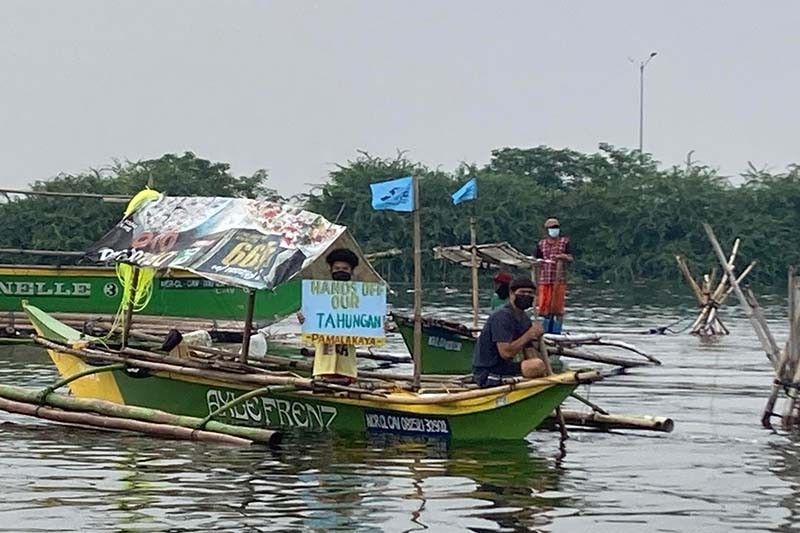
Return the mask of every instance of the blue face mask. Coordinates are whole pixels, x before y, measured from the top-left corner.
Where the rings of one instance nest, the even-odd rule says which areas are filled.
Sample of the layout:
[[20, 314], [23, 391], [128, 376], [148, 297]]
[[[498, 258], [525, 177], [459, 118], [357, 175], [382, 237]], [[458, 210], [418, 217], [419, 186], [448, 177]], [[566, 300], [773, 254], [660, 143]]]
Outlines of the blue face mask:
[[555, 238], [559, 236], [560, 234], [560, 228], [548, 228], [548, 231], [547, 229], [548, 234], [551, 238]]

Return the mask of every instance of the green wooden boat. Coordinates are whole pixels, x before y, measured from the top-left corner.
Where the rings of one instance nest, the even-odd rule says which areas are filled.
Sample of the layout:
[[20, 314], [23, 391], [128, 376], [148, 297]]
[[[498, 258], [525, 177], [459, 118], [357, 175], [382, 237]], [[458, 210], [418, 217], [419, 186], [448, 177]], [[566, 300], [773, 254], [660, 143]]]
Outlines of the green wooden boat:
[[[477, 338], [475, 332], [463, 325], [447, 321], [422, 317], [422, 374], [471, 374], [473, 354]], [[392, 317], [408, 349], [412, 352], [414, 323], [413, 318], [392, 312]]]
[[[581, 383], [601, 379], [598, 372], [565, 373], [532, 380], [516, 379], [504, 385], [486, 389], [467, 388], [455, 393], [392, 390], [380, 395], [368, 389], [358, 392], [334, 392], [312, 388], [259, 387], [259, 379], [265, 384], [276, 383], [283, 374], [259, 373], [247, 374], [252, 383], [243, 383], [243, 373], [220, 370], [201, 372], [188, 367], [170, 367], [128, 357], [128, 369], [110, 371], [80, 378], [68, 384], [76, 397], [102, 399], [122, 404], [154, 408], [177, 414], [204, 417], [242, 395], [260, 388], [262, 392], [220, 414], [218, 419], [230, 424], [345, 434], [388, 434], [441, 439], [453, 441], [522, 439], [539, 425]], [[63, 378], [103, 365], [103, 357], [114, 358], [120, 355], [99, 346], [86, 350], [92, 340], [31, 305], [25, 305], [24, 309], [40, 336], [56, 343], [48, 347], [48, 352]], [[307, 384], [312, 380], [293, 378], [296, 384]]]
[[[123, 292], [114, 268], [104, 267], [73, 267], [5, 265], [0, 267], [0, 336], [13, 337], [17, 332], [25, 334], [30, 326], [20, 308], [23, 300], [51, 313], [73, 314], [77, 320], [81, 314], [87, 319], [102, 315], [110, 317], [118, 312]], [[239, 288], [228, 286], [182, 271], [174, 271], [157, 277], [153, 284], [153, 293], [147, 308], [142, 314], [145, 318], [170, 317], [185, 319], [200, 319], [206, 322], [219, 321], [240, 321], [245, 313], [247, 294]], [[274, 290], [260, 290], [253, 313], [256, 323], [272, 323], [300, 309], [301, 285], [298, 280], [283, 284]]]
[[[461, 324], [445, 320], [422, 317], [422, 374], [443, 374], [466, 375], [472, 373], [472, 366], [473, 354], [479, 333]], [[413, 318], [392, 312], [392, 317], [410, 353], [413, 345]], [[550, 358], [552, 369], [558, 372], [567, 368], [559, 356], [553, 354]]]

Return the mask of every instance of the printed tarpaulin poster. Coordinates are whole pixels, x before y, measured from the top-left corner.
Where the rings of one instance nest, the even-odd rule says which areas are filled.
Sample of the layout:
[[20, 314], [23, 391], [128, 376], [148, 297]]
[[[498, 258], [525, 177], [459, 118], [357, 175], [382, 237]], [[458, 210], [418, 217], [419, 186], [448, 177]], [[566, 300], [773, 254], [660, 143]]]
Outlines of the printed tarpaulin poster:
[[379, 346], [385, 344], [386, 288], [384, 284], [352, 281], [312, 280], [302, 280], [302, 312], [305, 318], [302, 328], [302, 335], [305, 342], [331, 344], [347, 344], [361, 346]]
[[146, 202], [125, 218], [87, 251], [87, 257], [101, 263], [121, 262], [160, 269], [183, 269], [220, 283], [254, 289], [271, 289], [283, 283], [299, 272], [305, 263], [319, 257], [346, 231], [344, 227], [332, 224], [323, 217], [298, 207], [262, 200], [213, 197], [162, 197]]

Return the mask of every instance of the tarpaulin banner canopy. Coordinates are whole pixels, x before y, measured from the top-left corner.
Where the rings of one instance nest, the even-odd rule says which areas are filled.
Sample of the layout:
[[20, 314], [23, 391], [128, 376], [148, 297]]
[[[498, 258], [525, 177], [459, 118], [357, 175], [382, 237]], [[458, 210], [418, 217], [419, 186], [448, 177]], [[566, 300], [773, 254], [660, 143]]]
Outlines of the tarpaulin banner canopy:
[[[216, 197], [170, 197], [162, 195], [138, 206], [86, 252], [87, 257], [97, 263], [121, 262], [160, 269], [183, 269], [223, 284], [255, 289], [272, 289], [311, 266], [331, 247], [345, 245], [364, 258], [344, 226], [335, 225], [320, 215], [296, 207], [264, 200]], [[377, 276], [365, 260], [367, 275], [364, 280], [374, 281]]]

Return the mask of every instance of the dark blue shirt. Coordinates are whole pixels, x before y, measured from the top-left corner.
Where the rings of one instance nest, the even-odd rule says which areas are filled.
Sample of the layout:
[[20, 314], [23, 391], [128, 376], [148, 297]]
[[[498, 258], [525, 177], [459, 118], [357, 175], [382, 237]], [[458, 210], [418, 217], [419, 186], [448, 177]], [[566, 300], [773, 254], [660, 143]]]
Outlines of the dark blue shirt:
[[491, 314], [484, 326], [475, 347], [473, 358], [473, 367], [477, 369], [486, 369], [494, 367], [504, 360], [501, 356], [497, 347], [497, 342], [511, 342], [522, 336], [532, 325], [531, 321], [526, 314], [515, 310], [510, 303], [499, 308]]

